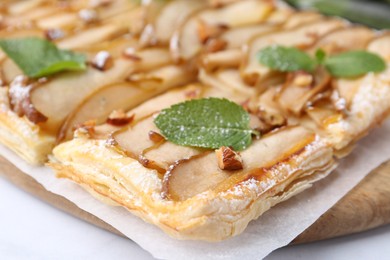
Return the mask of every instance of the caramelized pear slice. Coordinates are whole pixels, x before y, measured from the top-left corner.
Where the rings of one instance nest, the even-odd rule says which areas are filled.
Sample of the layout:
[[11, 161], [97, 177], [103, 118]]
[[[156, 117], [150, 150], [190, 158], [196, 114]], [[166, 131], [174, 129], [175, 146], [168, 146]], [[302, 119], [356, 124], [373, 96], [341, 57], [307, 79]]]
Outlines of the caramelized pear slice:
[[149, 137], [148, 133], [151, 131], [158, 133], [160, 132], [154, 123], [154, 119], [153, 115], [148, 117], [144, 118], [133, 124], [127, 127], [125, 127], [113, 133], [112, 137], [120, 148], [124, 151], [130, 156], [138, 160], [144, 150], [154, 145], [155, 144]]
[[[267, 1], [259, 1], [249, 0], [247, 1], [240, 1], [218, 8], [209, 8], [196, 13], [189, 17], [186, 21], [172, 38], [170, 44], [173, 55], [177, 58], [186, 60], [190, 59], [199, 53], [202, 48], [202, 44], [196, 32], [199, 25], [199, 20], [210, 26], [225, 26], [231, 28], [259, 23], [265, 20], [268, 14], [272, 11], [274, 7], [272, 3]], [[244, 15], [236, 15], [238, 14], [246, 14]]]
[[323, 37], [311, 48], [313, 53], [319, 49], [323, 49], [326, 53], [331, 54], [336, 54], [343, 51], [352, 50], [364, 49], [367, 45], [369, 41], [375, 37], [375, 32], [367, 27], [357, 26], [347, 28], [343, 28], [333, 31], [329, 33]]
[[103, 123], [104, 121], [113, 110], [120, 109], [129, 109], [137, 105], [144, 100], [149, 97], [152, 93], [145, 92], [133, 85], [128, 83], [120, 83], [116, 84], [110, 85], [98, 90], [87, 98], [84, 101], [81, 105], [70, 114], [65, 122], [62, 126], [57, 139], [57, 142], [64, 141], [71, 139], [75, 127], [86, 121], [91, 119], [96, 120], [97, 125]]
[[19, 15], [26, 12], [38, 7], [43, 4], [44, 4], [45, 0], [32, 0], [28, 1], [18, 1], [8, 6], [7, 10], [9, 14], [15, 15]]
[[225, 48], [239, 48], [244, 44], [248, 42], [249, 40], [255, 36], [259, 35], [276, 30], [277, 26], [270, 24], [255, 24], [253, 25], [245, 26], [231, 29], [221, 35], [220, 39], [221, 39], [227, 43], [227, 47]]
[[126, 32], [126, 28], [122, 25], [116, 24], [108, 24], [97, 27], [89, 29], [76, 34], [61, 40], [57, 42], [57, 47], [65, 49], [73, 49], [82, 48], [83, 46], [87, 46], [92, 45], [104, 41], [114, 38]]
[[144, 73], [134, 74], [127, 79], [130, 82], [132, 82], [145, 91], [148, 92], [158, 91], [161, 92], [173, 87], [180, 86], [187, 84], [196, 79], [196, 75], [192, 72], [188, 70], [184, 67], [173, 65], [169, 65]]
[[163, 186], [163, 191], [168, 198], [181, 201], [185, 200], [205, 191], [213, 189], [223, 183], [224, 188], [230, 188], [240, 181], [246, 178], [250, 171], [261, 168], [270, 167], [279, 162], [289, 158], [315, 140], [315, 135], [302, 127], [290, 127], [278, 131], [265, 136], [258, 140], [255, 140], [249, 148], [240, 153], [245, 168], [241, 171], [223, 171], [218, 167], [217, 158], [214, 152], [203, 154], [190, 159], [181, 161], [164, 175]]
[[144, 152], [143, 156], [146, 160], [154, 165], [156, 165], [161, 169], [165, 171], [172, 165], [181, 160], [185, 160], [200, 154], [205, 151], [204, 149], [192, 147], [181, 146], [174, 144], [170, 142], [165, 142], [161, 144], [154, 147], [151, 147]]
[[205, 0], [192, 1], [184, 0], [170, 1], [161, 11], [156, 19], [154, 27], [155, 29], [155, 35], [156, 39], [159, 43], [164, 45], [168, 43], [175, 31], [191, 13], [195, 12], [207, 6], [207, 1]]
[[66, 116], [76, 108], [85, 98], [98, 89], [102, 87], [124, 79], [132, 70], [132, 62], [124, 59], [116, 59], [112, 68], [104, 72], [89, 67], [85, 72], [66, 73], [47, 82], [32, 90], [31, 95], [31, 100], [36, 109], [49, 118], [48, 121], [41, 125], [42, 128], [47, 131], [56, 134]]
[[[300, 115], [302, 111], [307, 103], [313, 96], [322, 91], [329, 85], [331, 78], [329, 74], [323, 69], [318, 69], [313, 78], [312, 74], [304, 73], [294, 73], [292, 77], [286, 82], [278, 96], [277, 100], [282, 108], [286, 111], [291, 112], [296, 115]], [[302, 76], [310, 76], [314, 79], [307, 84], [299, 85], [298, 86], [297, 79]]]
[[310, 108], [306, 110], [306, 112], [311, 119], [320, 127], [325, 128], [330, 124], [339, 122], [342, 118], [342, 114], [339, 113], [332, 108], [331, 107], [323, 106], [316, 106]]
[[306, 24], [318, 21], [323, 19], [324, 17], [320, 14], [316, 12], [302, 11], [295, 13], [289, 17], [283, 25], [284, 30], [285, 29], [290, 29]]
[[218, 68], [226, 68], [239, 67], [240, 64], [243, 57], [243, 52], [239, 49], [230, 49], [226, 50], [213, 53], [209, 53], [202, 56], [201, 61], [201, 66], [208, 72], [215, 70]]
[[156, 97], [146, 101], [139, 106], [129, 111], [128, 114], [129, 115], [135, 114], [135, 120], [141, 119], [145, 117], [170, 106], [176, 103], [179, 103], [189, 99], [202, 97], [205, 90], [205, 87], [199, 84], [194, 84], [186, 87], [185, 88], [175, 89]]
[[246, 62], [243, 67], [242, 71], [244, 78], [249, 83], [253, 84], [257, 83], [271, 75], [272, 71], [267, 67], [259, 63], [257, 56], [258, 51], [270, 45], [278, 45], [302, 47], [308, 47], [313, 44], [323, 35], [333, 30], [344, 26], [345, 22], [338, 19], [327, 19], [319, 21], [310, 24], [304, 25], [291, 30], [280, 31], [262, 35], [253, 39], [249, 42], [246, 54]]
[[343, 102], [345, 102], [345, 107], [349, 109], [352, 104], [353, 100], [360, 86], [363, 81], [363, 78], [359, 77], [360, 78], [350, 79], [342, 79], [344, 78], [335, 79], [332, 81], [332, 85], [337, 91], [340, 99], [343, 99]]
[[223, 69], [225, 70], [220, 70], [213, 73], [208, 73], [204, 70], [199, 71], [199, 79], [203, 84], [208, 85], [221, 90], [222, 91], [238, 92], [246, 95], [251, 96], [255, 95], [256, 89], [246, 84], [245, 83], [240, 76], [240, 72], [235, 69]]
[[66, 117], [70, 113], [87, 97], [98, 89], [114, 83], [123, 81], [130, 73], [142, 70], [150, 70], [170, 63], [169, 51], [159, 48], [146, 49], [138, 53], [141, 58], [138, 62], [124, 58], [115, 59], [112, 67], [108, 70], [103, 72], [90, 67], [85, 72], [71, 73], [66, 73], [54, 78], [48, 82], [33, 90], [31, 100], [35, 107], [43, 114], [49, 118], [48, 121], [41, 125], [43, 129], [52, 133], [56, 133]]
[[390, 62], [390, 33], [388, 33], [370, 42], [367, 48], [368, 51], [375, 53], [383, 58], [385, 61]]
[[109, 85], [93, 93], [77, 108], [68, 116], [59, 133], [57, 141], [63, 141], [68, 140], [72, 137], [73, 129], [76, 126], [88, 120], [94, 119], [98, 125], [103, 122], [112, 111], [118, 109], [129, 110], [146, 100], [170, 88], [187, 83], [191, 79], [191, 75], [183, 68], [171, 65], [173, 66], [164, 67], [150, 73], [152, 73], [161, 80], [151, 88], [145, 90], [139, 87], [137, 82], [132, 83], [126, 82]]
[[62, 12], [64, 13], [58, 13], [55, 15], [50, 16], [41, 18], [36, 21], [36, 24], [39, 28], [44, 29], [50, 29], [54, 28], [58, 29], [69, 28], [78, 23], [79, 22], [79, 18], [76, 13]]

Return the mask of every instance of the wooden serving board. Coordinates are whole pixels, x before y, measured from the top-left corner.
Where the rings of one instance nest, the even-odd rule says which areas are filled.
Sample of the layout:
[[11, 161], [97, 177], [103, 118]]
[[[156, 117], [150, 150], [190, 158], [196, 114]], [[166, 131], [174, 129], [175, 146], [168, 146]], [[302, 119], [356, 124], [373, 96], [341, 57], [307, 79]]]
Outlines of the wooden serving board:
[[[316, 241], [364, 231], [390, 223], [390, 160], [377, 168], [364, 178], [359, 184], [323, 215], [311, 226], [295, 239], [292, 243], [302, 243]], [[50, 192], [32, 178], [19, 170], [5, 159], [0, 156], [0, 175], [3, 175], [17, 186], [56, 207], [62, 210], [97, 226], [117, 234], [122, 235], [118, 230], [91, 214], [79, 208], [73, 203], [63, 197]]]

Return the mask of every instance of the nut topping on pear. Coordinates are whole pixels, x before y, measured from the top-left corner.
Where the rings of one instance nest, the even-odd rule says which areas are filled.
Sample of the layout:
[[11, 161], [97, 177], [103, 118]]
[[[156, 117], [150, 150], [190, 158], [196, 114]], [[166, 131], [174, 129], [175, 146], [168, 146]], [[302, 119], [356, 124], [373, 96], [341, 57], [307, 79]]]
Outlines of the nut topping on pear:
[[235, 170], [239, 170], [243, 169], [243, 162], [241, 157], [239, 153], [230, 148], [231, 147], [222, 146], [222, 147], [217, 150], [216, 149], [216, 154], [219, 168], [223, 170], [231, 170], [231, 171]]
[[36, 124], [38, 123], [47, 121], [47, 117], [45, 116], [36, 109], [31, 101], [30, 93], [34, 86], [33, 84], [29, 84], [27, 76], [17, 76], [10, 84], [9, 92], [10, 102], [12, 108], [15, 113], [19, 116], [25, 116], [32, 122]]

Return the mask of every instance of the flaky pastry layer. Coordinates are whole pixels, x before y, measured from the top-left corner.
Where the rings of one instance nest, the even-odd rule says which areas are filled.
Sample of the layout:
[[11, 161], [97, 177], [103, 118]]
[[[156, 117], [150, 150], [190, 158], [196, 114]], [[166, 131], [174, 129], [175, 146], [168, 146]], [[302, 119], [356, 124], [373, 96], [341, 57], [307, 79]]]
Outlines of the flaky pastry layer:
[[310, 187], [313, 182], [326, 176], [335, 166], [331, 148], [320, 140], [316, 140], [297, 153], [271, 167], [265, 171], [233, 185], [225, 190], [209, 190], [183, 201], [173, 201], [162, 198], [162, 181], [157, 171], [145, 168], [138, 161], [123, 154], [102, 140], [93, 140], [82, 138], [77, 138], [54, 149], [55, 160], [50, 164], [57, 172], [59, 176], [68, 178], [84, 186], [126, 208], [146, 221], [156, 225], [175, 238], [214, 241], [218, 241], [241, 233], [252, 219], [255, 219], [272, 206]]
[[51, 135], [45, 134], [41, 132], [39, 126], [32, 123], [25, 117], [20, 117], [10, 109], [8, 98], [8, 88], [0, 88], [0, 142], [12, 150], [30, 164], [39, 165], [45, 163], [47, 160], [47, 155], [50, 154], [55, 144], [55, 137]]

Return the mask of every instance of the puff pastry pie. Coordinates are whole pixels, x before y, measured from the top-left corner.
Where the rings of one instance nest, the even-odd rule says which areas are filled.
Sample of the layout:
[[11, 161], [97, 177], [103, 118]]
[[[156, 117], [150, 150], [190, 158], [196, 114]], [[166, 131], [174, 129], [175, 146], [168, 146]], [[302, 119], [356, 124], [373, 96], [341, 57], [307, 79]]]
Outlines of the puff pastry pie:
[[[175, 238], [219, 241], [241, 233], [250, 222], [275, 205], [308, 188], [315, 182], [325, 177], [336, 167], [338, 158], [347, 155], [355, 143], [386, 117], [390, 110], [390, 34], [351, 24], [338, 18], [325, 17], [314, 12], [298, 12], [277, 1], [254, 0], [236, 1], [158, 1], [140, 5], [119, 1], [99, 1], [91, 8], [91, 1], [68, 1], [65, 9], [55, 1], [4, 2], [7, 11], [3, 22], [13, 30], [3, 33], [5, 37], [16, 37], [34, 34], [40, 36], [48, 30], [63, 30], [67, 36], [53, 40], [58, 46], [83, 52], [92, 58], [101, 50], [108, 51], [114, 60], [114, 65], [104, 71], [89, 66], [85, 72], [59, 74], [33, 87], [29, 96], [34, 107], [48, 119], [44, 122], [34, 123], [25, 114], [22, 118], [13, 110], [8, 97], [13, 84], [19, 83], [13, 78], [21, 73], [5, 55], [1, 56], [3, 77], [6, 87], [1, 88], [0, 140], [31, 162], [44, 162], [56, 143], [63, 142], [54, 148], [49, 164], [60, 177], [70, 179], [79, 184], [104, 202], [122, 206], [149, 223], [156, 225]], [[226, 98], [240, 105], [248, 111], [250, 118], [250, 127], [262, 133], [248, 148], [238, 153], [228, 146], [216, 150], [177, 145], [167, 140], [153, 121], [161, 110], [181, 102], [208, 97]], [[356, 78], [336, 78], [320, 67], [310, 73], [301, 71], [279, 72], [259, 63], [257, 56], [259, 50], [273, 45], [294, 46], [311, 55], [320, 49], [329, 56], [353, 50], [365, 50], [378, 55], [387, 63], [387, 69], [377, 73], [370, 72]], [[98, 20], [89, 24], [74, 15], [83, 10], [93, 10]], [[23, 20], [16, 18], [20, 13], [24, 13]], [[79, 125], [72, 137], [75, 125]]]

